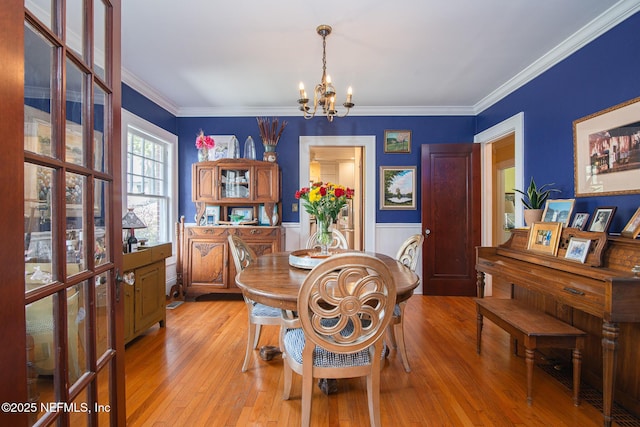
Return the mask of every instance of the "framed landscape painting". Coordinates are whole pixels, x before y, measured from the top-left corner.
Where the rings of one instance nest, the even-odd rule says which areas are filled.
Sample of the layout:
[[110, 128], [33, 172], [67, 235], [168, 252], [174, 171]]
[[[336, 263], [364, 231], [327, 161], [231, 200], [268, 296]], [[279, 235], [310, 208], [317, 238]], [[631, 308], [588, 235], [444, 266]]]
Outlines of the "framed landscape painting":
[[385, 130], [384, 139], [384, 153], [411, 153], [411, 131], [407, 130]]
[[404, 209], [409, 210], [416, 209], [416, 167], [400, 167], [380, 166], [380, 209]]

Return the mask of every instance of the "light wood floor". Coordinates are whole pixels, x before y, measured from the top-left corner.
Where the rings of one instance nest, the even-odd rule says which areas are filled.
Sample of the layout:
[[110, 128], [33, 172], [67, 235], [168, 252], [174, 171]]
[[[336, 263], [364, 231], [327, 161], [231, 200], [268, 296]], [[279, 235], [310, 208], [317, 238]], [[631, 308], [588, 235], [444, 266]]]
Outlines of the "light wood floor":
[[[524, 359], [510, 354], [508, 335], [489, 321], [485, 321], [482, 354], [476, 355], [476, 315], [472, 299], [464, 297], [432, 297], [416, 295], [410, 299], [406, 312], [406, 338], [412, 373], [405, 373], [398, 355], [392, 351], [382, 372], [381, 387], [381, 417], [383, 426], [602, 426], [602, 416], [596, 408], [585, 402], [578, 407], [573, 406], [569, 389], [537, 366], [534, 371], [533, 406], [526, 404], [526, 376]], [[241, 373], [246, 337], [246, 307], [239, 301], [186, 302], [176, 309], [167, 311], [167, 328], [155, 327], [128, 345], [126, 352], [126, 369], [127, 419], [130, 426], [298, 426], [300, 421], [300, 377], [294, 374], [292, 400], [282, 401], [282, 359], [278, 357], [270, 362], [260, 361], [257, 350], [247, 373]], [[369, 426], [364, 379], [340, 380], [338, 394], [326, 396], [315, 386], [312, 406], [312, 426]], [[264, 327], [261, 345], [277, 344], [277, 327]]]

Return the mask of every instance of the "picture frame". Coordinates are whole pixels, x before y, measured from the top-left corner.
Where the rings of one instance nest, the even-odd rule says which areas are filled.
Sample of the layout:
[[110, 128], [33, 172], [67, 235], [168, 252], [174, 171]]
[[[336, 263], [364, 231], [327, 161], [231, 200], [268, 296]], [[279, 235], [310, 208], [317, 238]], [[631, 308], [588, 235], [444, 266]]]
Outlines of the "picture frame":
[[231, 209], [230, 215], [241, 215], [242, 217], [241, 221], [251, 221], [254, 219], [253, 216], [253, 208], [251, 207], [236, 207]]
[[384, 153], [402, 153], [406, 154], [411, 152], [411, 138], [412, 132], [409, 130], [384, 130]]
[[571, 237], [568, 244], [565, 256], [566, 259], [577, 261], [584, 263], [587, 257], [591, 243], [590, 239]]
[[634, 239], [640, 234], [640, 206], [635, 212], [629, 221], [625, 226], [621, 233], [622, 236]]
[[416, 166], [380, 166], [380, 210], [416, 210]]
[[527, 249], [536, 252], [553, 256], [556, 256], [560, 239], [563, 224], [559, 222], [534, 222], [529, 231], [529, 236]]
[[636, 159], [640, 152], [640, 98], [639, 97], [574, 121], [573, 125], [574, 137], [574, 180], [576, 197], [600, 196], [604, 195], [640, 193], [640, 188], [637, 184], [640, 180], [640, 164]]
[[208, 152], [209, 161], [213, 161], [229, 157], [228, 156], [228, 148], [230, 143], [235, 136], [236, 135], [208, 135], [214, 139], [214, 148]]
[[[267, 216], [266, 211], [264, 205], [259, 205], [258, 210], [258, 221], [259, 225], [264, 225], [269, 226], [271, 225], [270, 218]], [[278, 210], [278, 206], [279, 205], [275, 204], [274, 205], [273, 211], [274, 217], [277, 216]]]
[[576, 228], [580, 230], [585, 230], [586, 226], [587, 226], [590, 215], [589, 213], [576, 213], [573, 220], [571, 227]]
[[614, 215], [616, 210], [616, 206], [612, 206], [608, 207], [597, 207], [591, 217], [591, 221], [587, 230], [593, 232], [607, 232], [610, 224]]
[[206, 225], [217, 225], [219, 224], [220, 216], [220, 206], [206, 206], [205, 210], [205, 214], [204, 216]]
[[575, 199], [555, 199], [549, 200], [549, 198], [546, 202], [542, 218], [542, 222], [561, 222], [565, 227], [569, 225], [574, 206]]

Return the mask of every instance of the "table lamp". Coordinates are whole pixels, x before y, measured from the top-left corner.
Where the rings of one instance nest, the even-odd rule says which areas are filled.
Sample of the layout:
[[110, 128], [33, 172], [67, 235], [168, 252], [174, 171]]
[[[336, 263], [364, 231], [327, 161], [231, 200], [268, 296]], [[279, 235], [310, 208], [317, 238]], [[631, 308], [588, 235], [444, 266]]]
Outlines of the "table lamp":
[[122, 229], [128, 230], [126, 238], [123, 247], [126, 247], [126, 253], [131, 253], [133, 245], [137, 244], [138, 241], [134, 234], [134, 230], [147, 227], [139, 218], [133, 211], [133, 208], [128, 208], [128, 211], [122, 219]]

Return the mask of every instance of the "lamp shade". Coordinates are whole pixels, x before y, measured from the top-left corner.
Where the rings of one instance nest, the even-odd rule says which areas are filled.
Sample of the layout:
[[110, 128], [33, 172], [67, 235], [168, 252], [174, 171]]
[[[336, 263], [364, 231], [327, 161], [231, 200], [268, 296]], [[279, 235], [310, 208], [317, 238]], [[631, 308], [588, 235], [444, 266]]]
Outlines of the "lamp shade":
[[128, 211], [122, 219], [122, 229], [138, 229], [147, 227], [133, 211], [133, 208], [128, 208]]

